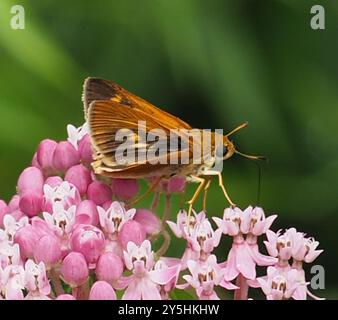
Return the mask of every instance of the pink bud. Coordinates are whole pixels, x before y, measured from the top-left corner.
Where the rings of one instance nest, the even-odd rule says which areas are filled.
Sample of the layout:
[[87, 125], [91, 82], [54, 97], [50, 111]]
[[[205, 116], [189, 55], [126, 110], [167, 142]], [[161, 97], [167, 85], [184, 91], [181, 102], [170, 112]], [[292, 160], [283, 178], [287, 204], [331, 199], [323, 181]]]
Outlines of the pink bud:
[[6, 203], [2, 200], [0, 200], [0, 227], [3, 227], [3, 219], [5, 215], [9, 213], [9, 209]]
[[123, 200], [127, 200], [135, 196], [139, 191], [139, 186], [137, 180], [131, 179], [113, 179], [112, 182], [112, 188], [113, 194], [114, 194], [119, 198]]
[[120, 278], [123, 272], [124, 268], [124, 266], [121, 258], [117, 255], [111, 252], [107, 252], [102, 254], [99, 259], [96, 266], [96, 273], [97, 279], [106, 281], [111, 284], [116, 280]]
[[67, 171], [69, 168], [79, 163], [80, 159], [77, 150], [67, 141], [61, 141], [57, 146], [54, 153], [53, 160], [53, 165], [56, 170], [63, 172]]
[[40, 194], [34, 191], [29, 191], [31, 192], [26, 192], [20, 199], [19, 206], [20, 210], [29, 217], [33, 217], [39, 214], [42, 210], [43, 200], [43, 196]]
[[75, 297], [69, 294], [62, 294], [58, 296], [55, 300], [76, 300]]
[[114, 290], [110, 284], [104, 281], [98, 281], [93, 284], [93, 285], [90, 292], [89, 299], [90, 300], [115, 300], [117, 299], [116, 294]]
[[93, 160], [93, 153], [91, 144], [90, 137], [91, 136], [87, 135], [83, 137], [79, 143], [79, 145], [78, 149], [80, 157], [83, 163], [88, 164], [90, 164]]
[[39, 239], [39, 236], [37, 232], [32, 225], [27, 225], [17, 230], [14, 236], [14, 242], [19, 244], [20, 248], [21, 257], [25, 259], [29, 258], [33, 258], [34, 254], [34, 251]]
[[11, 199], [8, 205], [9, 212], [12, 212], [19, 209], [20, 196], [18, 195], [14, 195]]
[[43, 174], [41, 170], [35, 167], [27, 167], [21, 174], [19, 178], [17, 186], [18, 192], [20, 196], [24, 194], [29, 191], [34, 191], [40, 194], [44, 193], [43, 192], [44, 179]]
[[77, 252], [70, 252], [65, 258], [62, 263], [61, 270], [61, 274], [65, 282], [74, 288], [83, 284], [87, 281], [89, 274], [87, 263], [85, 257], [81, 253]]
[[186, 183], [186, 178], [181, 176], [174, 176], [168, 181], [167, 190], [168, 193], [180, 193], [184, 192]]
[[63, 181], [63, 179], [61, 177], [57, 176], [51, 176], [46, 179], [45, 184], [49, 185], [50, 186], [53, 188], [59, 186]]
[[89, 200], [84, 200], [77, 206], [76, 213], [76, 222], [82, 224], [90, 224], [94, 226], [97, 226], [99, 222], [98, 210], [96, 205], [93, 201]]
[[89, 186], [87, 191], [88, 199], [92, 200], [97, 204], [95, 205], [101, 206], [105, 203], [112, 200], [112, 192], [110, 187], [106, 184], [98, 181], [93, 181]]
[[120, 231], [119, 232], [118, 236], [118, 240], [124, 249], [128, 248], [127, 247], [128, 242], [133, 242], [137, 245], [140, 245], [146, 238], [146, 233], [143, 227], [137, 222], [133, 220], [129, 220], [123, 224]]
[[37, 156], [37, 160], [40, 166], [41, 167], [45, 170], [52, 170], [54, 166], [53, 165], [53, 159], [54, 153], [58, 145], [59, 144], [55, 141], [48, 139], [42, 141], [41, 142], [38, 147]]
[[80, 225], [75, 228], [76, 229], [72, 232], [70, 240], [71, 246], [74, 251], [82, 253], [86, 260], [90, 264], [94, 264], [97, 260], [101, 254], [104, 248], [105, 244], [105, 238], [101, 230], [91, 225]]
[[37, 159], [37, 153], [35, 153], [32, 160], [31, 166], [38, 168], [41, 170], [41, 167]]
[[140, 224], [147, 234], [153, 235], [154, 234], [158, 234], [161, 230], [161, 223], [158, 217], [153, 213], [149, 210], [145, 209], [137, 209], [134, 219], [136, 221]]
[[92, 181], [91, 174], [89, 170], [84, 166], [80, 164], [78, 165], [72, 166], [67, 172], [65, 176], [65, 181], [67, 181], [72, 184], [77, 188], [81, 195], [85, 195], [87, 191], [88, 187], [88, 186]]
[[20, 198], [19, 207], [21, 211], [29, 217], [33, 217], [41, 213], [42, 209], [43, 201], [43, 197], [40, 193], [33, 190], [32, 191], [28, 191]]
[[47, 269], [54, 265], [60, 260], [62, 255], [60, 243], [58, 239], [54, 236], [48, 235], [44, 235], [46, 236], [41, 237], [38, 242], [35, 248], [34, 255], [35, 260], [37, 263], [41, 262], [41, 261], [45, 263]]

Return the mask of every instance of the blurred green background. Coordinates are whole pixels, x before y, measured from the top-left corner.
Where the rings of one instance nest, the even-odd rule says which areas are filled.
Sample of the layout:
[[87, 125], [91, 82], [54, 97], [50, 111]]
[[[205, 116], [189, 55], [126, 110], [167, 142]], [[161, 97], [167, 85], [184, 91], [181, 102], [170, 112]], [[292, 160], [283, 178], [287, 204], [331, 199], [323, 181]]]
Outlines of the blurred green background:
[[[65, 139], [67, 123], [78, 125], [83, 123], [81, 96], [83, 79], [88, 76], [98, 76], [113, 80], [127, 89], [182, 118], [197, 128], [222, 128], [227, 132], [243, 121], [249, 121], [249, 127], [232, 138], [242, 152], [269, 156], [269, 164], [262, 164], [262, 177], [261, 204], [267, 213], [278, 213], [279, 217], [272, 229], [294, 227], [315, 237], [325, 251], [316, 262], [325, 266], [326, 274], [326, 291], [315, 293], [330, 298], [338, 298], [337, 248], [338, 193], [338, 1], [282, 0], [130, 0], [72, 1], [32, 0], [20, 1], [0, 0], [0, 196], [8, 201], [15, 190], [16, 180], [22, 169], [29, 164], [37, 144], [42, 138]], [[258, 175], [256, 166], [248, 160], [234, 157], [225, 163], [224, 172], [225, 183], [234, 201], [242, 207], [256, 203]], [[26, 30], [12, 30], [10, 26], [10, 6], [21, 3], [26, 11]], [[326, 30], [312, 30], [310, 26], [310, 9], [315, 3], [325, 6]], [[215, 182], [208, 203], [209, 213], [220, 216], [226, 204]], [[172, 246], [169, 253], [178, 255], [183, 246]], [[175, 199], [173, 212], [178, 208], [179, 198]]]

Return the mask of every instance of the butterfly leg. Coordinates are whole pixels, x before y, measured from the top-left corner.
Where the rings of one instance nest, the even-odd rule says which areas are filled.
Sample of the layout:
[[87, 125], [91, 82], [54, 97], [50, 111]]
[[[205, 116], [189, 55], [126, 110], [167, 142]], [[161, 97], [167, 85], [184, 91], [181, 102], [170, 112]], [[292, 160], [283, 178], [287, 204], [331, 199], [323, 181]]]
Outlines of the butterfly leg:
[[195, 177], [192, 177], [194, 182], [199, 182], [199, 185], [195, 192], [193, 196], [188, 202], [189, 206], [188, 213], [188, 221], [190, 221], [190, 219], [192, 211], [193, 205], [196, 200], [203, 189], [204, 186], [206, 182], [206, 179], [193, 176]]
[[222, 175], [221, 173], [218, 173], [219, 185], [221, 188], [223, 192], [225, 197], [232, 207], [235, 207], [236, 206], [232, 201], [229, 196], [225, 188]]
[[132, 202], [128, 203], [129, 208], [130, 207], [134, 205], [145, 198], [148, 195], [152, 192], [154, 191], [161, 181], [162, 177], [158, 177], [148, 189], [146, 192], [134, 200]]
[[209, 178], [204, 188], [203, 204], [203, 211], [206, 211], [206, 205], [208, 192], [210, 188], [211, 183], [211, 179]]

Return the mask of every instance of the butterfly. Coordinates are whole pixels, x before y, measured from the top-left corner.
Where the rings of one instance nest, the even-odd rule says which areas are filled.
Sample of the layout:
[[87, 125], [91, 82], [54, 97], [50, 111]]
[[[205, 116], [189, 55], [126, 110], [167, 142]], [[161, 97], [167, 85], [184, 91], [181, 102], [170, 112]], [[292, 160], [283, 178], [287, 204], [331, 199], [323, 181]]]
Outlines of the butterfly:
[[193, 196], [188, 202], [189, 206], [188, 214], [190, 218], [193, 206], [200, 193], [204, 190], [203, 206], [205, 210], [207, 194], [210, 186], [212, 176], [217, 176], [219, 185], [225, 197], [231, 206], [236, 206], [225, 189], [220, 168], [220, 164], [231, 157], [236, 153], [254, 160], [262, 159], [264, 157], [247, 155], [237, 151], [234, 144], [228, 137], [247, 126], [245, 122], [226, 135], [209, 130], [192, 128], [188, 123], [173, 115], [155, 106], [118, 85], [108, 80], [90, 77], [85, 80], [82, 101], [83, 99], [85, 117], [89, 127], [92, 145], [94, 152], [94, 160], [92, 164], [95, 174], [111, 178], [134, 179], [152, 179], [153, 183], [144, 196], [154, 190], [161, 181], [177, 176], [185, 176], [187, 181], [199, 184]]

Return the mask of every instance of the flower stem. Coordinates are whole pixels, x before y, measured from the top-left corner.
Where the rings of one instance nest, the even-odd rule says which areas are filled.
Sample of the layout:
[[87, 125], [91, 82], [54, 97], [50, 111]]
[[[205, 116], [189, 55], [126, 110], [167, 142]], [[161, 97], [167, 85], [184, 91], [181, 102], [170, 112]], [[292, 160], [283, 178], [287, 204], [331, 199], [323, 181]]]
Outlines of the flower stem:
[[236, 281], [236, 286], [240, 288], [236, 290], [235, 291], [234, 296], [234, 300], [247, 300], [248, 298], [248, 291], [249, 287], [247, 281], [247, 279], [240, 273], [237, 278]]
[[53, 287], [55, 291], [56, 296], [58, 296], [65, 293], [64, 292], [61, 282], [60, 275], [59, 277], [59, 272], [52, 268], [49, 272], [49, 276], [53, 285]]

